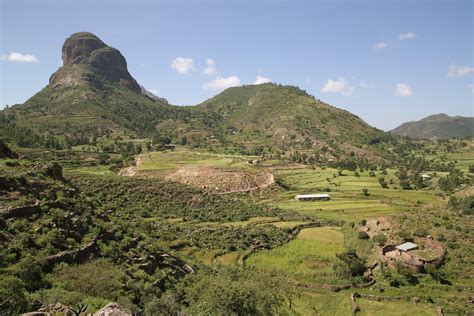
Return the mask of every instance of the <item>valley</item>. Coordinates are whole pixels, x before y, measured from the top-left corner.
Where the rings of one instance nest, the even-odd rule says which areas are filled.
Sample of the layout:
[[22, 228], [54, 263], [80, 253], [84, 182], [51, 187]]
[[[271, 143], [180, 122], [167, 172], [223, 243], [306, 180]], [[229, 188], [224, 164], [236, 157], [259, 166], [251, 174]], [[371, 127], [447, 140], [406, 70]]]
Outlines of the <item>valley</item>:
[[[257, 269], [279, 274], [292, 288], [283, 294], [288, 296], [281, 312], [297, 315], [318, 314], [350, 314], [351, 306], [349, 296], [356, 292], [359, 315], [372, 315], [382, 298], [385, 310], [397, 309], [401, 316], [415, 308], [420, 314], [435, 315], [440, 307], [446, 312], [456, 312], [469, 309], [468, 296], [472, 281], [468, 276], [471, 270], [459, 266], [459, 259], [466, 263], [473, 259], [470, 251], [472, 210], [464, 215], [449, 206], [448, 197], [436, 184], [449, 173], [432, 169], [426, 172], [433, 176], [424, 188], [406, 190], [401, 187], [398, 168], [373, 168], [351, 170], [321, 165], [307, 165], [284, 159], [214, 153], [178, 145], [169, 150], [143, 152], [130, 159], [130, 167], [114, 168], [112, 152], [108, 160], [101, 162], [93, 147], [80, 147], [68, 152], [23, 150], [13, 147], [25, 157], [17, 161], [7, 158], [2, 160], [2, 174], [19, 175], [19, 168], [29, 170], [28, 160], [43, 161], [53, 159], [63, 166], [64, 179], [94, 204], [99, 213], [88, 215], [104, 231], [121, 231], [119, 239], [101, 242], [100, 257], [111, 258], [116, 263], [129, 261], [137, 246], [146, 253], [151, 245], [156, 251], [180, 258], [196, 271], [204, 271], [209, 267]], [[337, 268], [341, 261], [337, 256], [351, 250], [368, 265], [377, 262], [381, 243], [385, 244], [427, 235], [441, 241], [447, 252], [445, 261], [437, 274], [413, 274], [403, 270], [393, 271], [378, 265], [373, 271], [374, 283], [366, 288], [357, 286], [365, 283], [363, 276], [352, 276]], [[225, 192], [218, 190], [222, 180], [213, 173], [200, 172], [211, 167], [216, 170], [273, 175], [274, 183], [256, 189]], [[461, 168], [474, 163], [470, 140], [467, 146], [441, 160], [446, 164], [453, 163]], [[169, 177], [185, 167], [200, 173], [200, 182], [195, 183]], [[295, 194], [329, 193], [330, 201], [296, 202]], [[131, 264], [116, 266], [126, 274], [125, 279], [143, 278]], [[64, 304], [74, 302], [74, 298], [51, 296], [50, 289], [42, 294], [51, 305], [57, 300]], [[100, 294], [105, 300], [94, 303], [85, 293], [77, 295], [96, 308], [114, 298], [104, 292]], [[436, 164], [444, 145], [425, 144], [438, 152], [430, 158]], [[64, 249], [73, 249], [93, 237], [86, 233], [81, 242], [60, 246]], [[471, 187], [463, 185], [453, 192], [462, 199]], [[145, 282], [162, 282], [156, 272], [147, 277]], [[33, 226], [43, 226], [46, 214], [34, 219]], [[116, 247], [130, 248], [130, 253], [112, 251]], [[103, 225], [94, 219], [106, 216]], [[97, 262], [94, 254], [85, 262]], [[133, 174], [122, 174], [129, 168], [133, 168]], [[14, 218], [8, 219], [10, 225], [18, 221]], [[166, 271], [166, 266], [159, 265], [159, 271]], [[381, 176], [388, 185], [381, 185]], [[458, 162], [453, 157], [465, 157]], [[174, 282], [181, 282], [177, 274]], [[59, 273], [55, 268], [52, 277]]]
[[[62, 66], [50, 77], [49, 84], [22, 104], [6, 107], [0, 113], [0, 315], [112, 315], [114, 308], [121, 315], [469, 315], [473, 313], [474, 261], [472, 228], [474, 221], [474, 143], [469, 122], [458, 117], [439, 124], [415, 124], [413, 135], [405, 131], [388, 133], [369, 125], [358, 116], [320, 100], [299, 87], [268, 82], [231, 86], [197, 105], [176, 106], [146, 90], [130, 75], [124, 55], [90, 32], [70, 34], [62, 46]], [[193, 62], [179, 57], [170, 66], [185, 75], [175, 62]], [[400, 83], [404, 97], [412, 92]], [[341, 95], [349, 96], [353, 89], [345, 89]]]

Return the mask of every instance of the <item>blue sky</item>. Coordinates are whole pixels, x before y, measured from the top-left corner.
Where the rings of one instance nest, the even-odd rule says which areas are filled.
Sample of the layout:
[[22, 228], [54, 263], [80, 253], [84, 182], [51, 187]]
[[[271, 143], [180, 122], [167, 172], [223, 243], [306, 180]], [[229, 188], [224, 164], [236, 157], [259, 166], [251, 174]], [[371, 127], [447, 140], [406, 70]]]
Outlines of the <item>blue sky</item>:
[[0, 54], [0, 107], [23, 102], [46, 85], [51, 74], [60, 66], [61, 47], [66, 37], [77, 31], [93, 32], [109, 45], [118, 48], [127, 59], [130, 72], [145, 87], [168, 99], [172, 104], [185, 105], [200, 103], [228, 86], [271, 80], [276, 83], [297, 85], [323, 101], [352, 112], [370, 124], [384, 130], [392, 128], [403, 122], [442, 112], [452, 115], [473, 116], [473, 78], [474, 72], [473, 49], [473, 1], [448, 0], [444, 1], [249, 1], [90, 1], [0, 0], [1, 39]]

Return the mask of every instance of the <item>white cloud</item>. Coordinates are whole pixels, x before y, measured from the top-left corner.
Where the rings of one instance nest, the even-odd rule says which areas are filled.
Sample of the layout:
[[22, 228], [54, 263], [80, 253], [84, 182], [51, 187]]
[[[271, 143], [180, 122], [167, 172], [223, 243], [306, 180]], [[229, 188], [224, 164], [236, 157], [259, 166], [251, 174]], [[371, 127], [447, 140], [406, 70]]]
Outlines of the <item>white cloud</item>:
[[398, 40], [413, 40], [417, 38], [416, 34], [412, 32], [407, 32], [409, 33], [400, 33], [398, 36]]
[[466, 66], [459, 66], [459, 67], [453, 64], [449, 67], [446, 77], [455, 77], [466, 76], [474, 72], [474, 67]]
[[15, 52], [13, 52], [8, 55], [3, 55], [1, 56], [1, 60], [6, 61], [16, 62], [27, 63], [39, 63], [39, 61], [34, 55], [17, 53]]
[[268, 78], [258, 75], [253, 83], [254, 85], [265, 84], [263, 83], [268, 83], [272, 82], [272, 80]]
[[180, 74], [187, 74], [190, 72], [195, 70], [194, 63], [194, 59], [190, 58], [186, 58], [178, 57], [177, 58], [173, 60], [171, 64], [171, 68], [175, 70]]
[[388, 47], [388, 43], [384, 42], [385, 41], [380, 41], [382, 42], [379, 42], [373, 45], [373, 48], [378, 50], [380, 49], [384, 49]]
[[360, 80], [359, 86], [362, 88], [375, 88], [375, 83], [367, 81], [362, 80], [361, 82]]
[[329, 79], [323, 87], [321, 91], [324, 92], [335, 93], [339, 93], [342, 95], [347, 96], [353, 94], [353, 93], [355, 89], [354, 87], [350, 86], [348, 81], [342, 77], [339, 77], [339, 78], [335, 80]]
[[213, 76], [218, 74], [217, 70], [216, 69], [214, 60], [210, 58], [207, 58], [206, 61], [206, 65], [207, 65], [203, 71], [203, 74], [210, 76]]
[[467, 86], [471, 89], [471, 91], [474, 95], [474, 84], [471, 84]]
[[412, 95], [412, 91], [410, 86], [404, 83], [397, 83], [395, 89], [395, 94], [399, 96], [410, 96]]
[[230, 87], [238, 86], [242, 85], [240, 79], [236, 76], [229, 76], [231, 77], [223, 78], [219, 78], [219, 77], [214, 80], [203, 85], [202, 88], [205, 90], [219, 90], [226, 89]]

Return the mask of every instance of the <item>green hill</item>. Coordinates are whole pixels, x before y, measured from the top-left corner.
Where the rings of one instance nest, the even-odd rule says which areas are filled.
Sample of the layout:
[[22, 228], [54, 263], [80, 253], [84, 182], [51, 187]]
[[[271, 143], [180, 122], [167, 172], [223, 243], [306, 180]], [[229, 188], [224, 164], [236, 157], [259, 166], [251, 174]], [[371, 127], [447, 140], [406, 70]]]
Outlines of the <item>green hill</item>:
[[63, 142], [67, 145], [88, 144], [122, 135], [132, 138], [145, 137], [183, 143], [193, 146], [245, 153], [260, 154], [264, 153], [292, 155], [302, 153], [309, 156], [327, 159], [350, 155], [358, 157], [374, 158], [385, 155], [381, 143], [391, 140], [389, 135], [368, 125], [355, 115], [324, 103], [296, 87], [271, 84], [255, 85], [230, 88], [199, 105], [182, 107], [169, 105], [165, 99], [151, 98], [128, 72], [126, 60], [117, 49], [108, 46], [94, 34], [82, 32], [71, 35], [65, 42], [62, 49], [63, 66], [51, 76], [49, 84], [23, 104], [1, 112], [0, 121], [5, 128], [1, 130], [5, 138], [26, 146], [32, 143], [53, 143], [59, 148]]
[[452, 117], [445, 114], [438, 114], [436, 115], [429, 116], [418, 121], [415, 121], [404, 123], [398, 127], [390, 131], [393, 134], [412, 138], [431, 139], [448, 139], [456, 137], [474, 137], [474, 117], [466, 117], [456, 116]]
[[236, 145], [246, 143], [262, 147], [276, 148], [285, 152], [292, 152], [296, 150], [312, 152], [316, 151], [323, 155], [327, 154], [336, 156], [340, 153], [347, 154], [352, 152], [356, 156], [369, 156], [375, 152], [375, 144], [388, 137], [383, 132], [370, 126], [358, 117], [348, 112], [329, 105], [315, 98], [297, 87], [272, 84], [263, 84], [231, 88], [226, 90], [215, 97], [204, 102], [196, 107], [196, 112], [207, 121], [209, 126], [218, 138]]

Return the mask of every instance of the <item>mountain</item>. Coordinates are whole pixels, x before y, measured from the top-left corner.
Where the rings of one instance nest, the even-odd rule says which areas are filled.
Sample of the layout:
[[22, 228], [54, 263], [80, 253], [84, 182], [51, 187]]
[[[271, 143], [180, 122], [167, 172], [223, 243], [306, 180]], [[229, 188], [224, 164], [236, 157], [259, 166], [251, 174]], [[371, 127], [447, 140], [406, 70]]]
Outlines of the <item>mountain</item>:
[[315, 98], [297, 87], [266, 83], [268, 84], [252, 85], [230, 88], [195, 107], [196, 116], [201, 118], [205, 125], [205, 130], [212, 131], [212, 136], [223, 143], [237, 147], [243, 144], [250, 144], [255, 148], [264, 148], [290, 152], [298, 150], [310, 153], [318, 152], [322, 155], [330, 154], [336, 157], [338, 152], [347, 154], [352, 152], [357, 156], [363, 156], [370, 155], [374, 150], [373, 145], [387, 136], [382, 132], [370, 126], [358, 117], [348, 112], [329, 105]]
[[154, 120], [158, 120], [163, 116], [172, 117], [173, 108], [161, 99], [154, 100], [142, 92], [140, 86], [128, 71], [126, 60], [118, 50], [107, 45], [94, 34], [83, 32], [71, 34], [62, 47], [62, 55], [63, 65], [50, 77], [49, 84], [23, 104], [14, 106], [4, 112], [3, 119], [7, 123], [16, 128], [25, 128], [41, 135], [49, 135], [72, 138], [84, 135], [97, 138], [114, 135], [119, 136], [126, 135], [132, 137], [142, 136], [152, 133], [154, 129]]
[[252, 85], [231, 88], [196, 106], [172, 106], [164, 99], [155, 96], [138, 84], [128, 71], [126, 60], [118, 50], [109, 46], [92, 33], [80, 32], [67, 38], [62, 48], [63, 65], [51, 77], [47, 86], [23, 104], [14, 106], [0, 113], [0, 120], [6, 128], [0, 130], [3, 136], [27, 144], [32, 141], [24, 141], [25, 137], [33, 139], [37, 142], [54, 137], [72, 145], [121, 136], [133, 138], [146, 137], [184, 143], [197, 147], [221, 148], [225, 150], [259, 154], [263, 153], [288, 154], [299, 152], [324, 156], [328, 158], [343, 156], [373, 157], [384, 155], [380, 144], [391, 140], [391, 136], [368, 125], [358, 117], [346, 111], [328, 105], [296, 87], [271, 84]]
[[149, 91], [144, 87], [140, 85], [139, 84], [141, 92], [141, 93], [146, 96], [154, 100], [159, 100], [165, 103], [169, 103], [168, 102], [166, 98], [162, 98]]
[[432, 115], [417, 121], [406, 122], [389, 132], [396, 135], [411, 137], [409, 138], [432, 139], [448, 139], [456, 137], [474, 137], [474, 117], [466, 117], [456, 116], [452, 117], [445, 114], [435, 114], [437, 115]]

